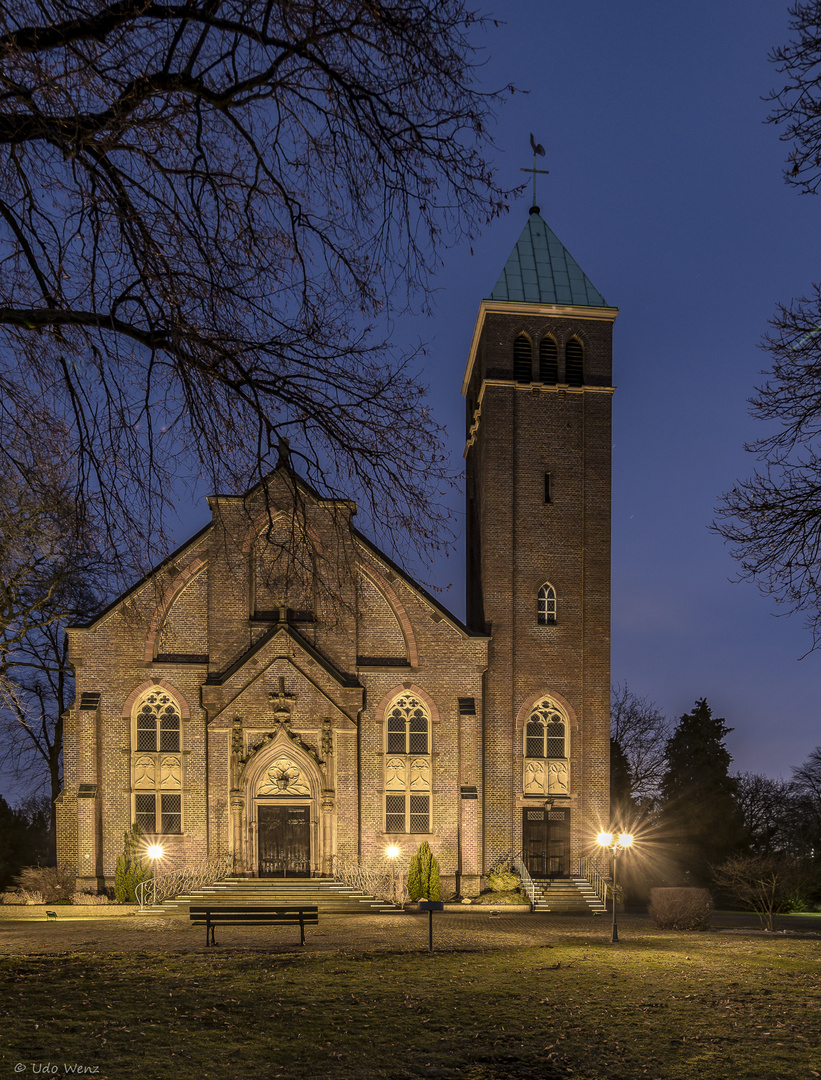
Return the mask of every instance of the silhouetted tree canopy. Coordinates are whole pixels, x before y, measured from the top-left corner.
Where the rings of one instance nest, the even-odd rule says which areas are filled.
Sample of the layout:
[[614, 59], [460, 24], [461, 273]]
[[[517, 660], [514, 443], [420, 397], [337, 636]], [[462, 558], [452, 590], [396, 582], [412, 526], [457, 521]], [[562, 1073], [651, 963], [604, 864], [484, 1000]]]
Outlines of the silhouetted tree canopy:
[[611, 698], [611, 737], [618, 744], [628, 763], [631, 795], [634, 799], [654, 801], [658, 796], [661, 780], [666, 767], [665, 749], [671, 730], [670, 724], [655, 704], [633, 692], [626, 683], [612, 687]]
[[[763, 345], [772, 366], [751, 400], [752, 414], [768, 424], [767, 433], [747, 446], [759, 463], [753, 476], [740, 482], [721, 497], [715, 529], [728, 541], [744, 578], [755, 582], [761, 590], [789, 611], [805, 612], [815, 648], [821, 640], [821, 351], [821, 289], [817, 283], [804, 296], [779, 306]], [[790, 8], [792, 40], [770, 55], [783, 79], [771, 95], [772, 109], [769, 120], [781, 128], [781, 137], [789, 146], [785, 180], [803, 193], [816, 194], [821, 183], [821, 2], [796, 3]]]
[[683, 715], [666, 745], [666, 770], [662, 779], [660, 818], [663, 834], [668, 840], [683, 872], [698, 884], [708, 880], [710, 865], [717, 865], [733, 854], [744, 839], [742, 820], [737, 805], [737, 781], [728, 773], [732, 758], [723, 741], [731, 730], [722, 718], [714, 717], [706, 699], [699, 699], [691, 713]]
[[281, 438], [289, 438], [296, 465], [322, 493], [344, 493], [358, 500], [376, 535], [430, 554], [442, 533], [441, 489], [448, 476], [439, 427], [428, 411], [412, 359], [388, 350], [378, 327], [416, 296], [424, 308], [427, 281], [441, 245], [472, 234], [504, 205], [486, 158], [490, 113], [499, 99], [475, 88], [477, 19], [462, 0], [109, 0], [19, 0], [0, 9], [0, 456], [11, 432], [28, 432], [76, 465], [75, 498], [100, 497], [113, 546], [163, 547], [162, 523], [182, 479], [207, 478], [214, 490], [241, 491], [273, 465]]
[[610, 742], [610, 811], [611, 823], [626, 829], [631, 828], [635, 809], [632, 799], [631, 774], [629, 763], [626, 756], [619, 743], [612, 736]]

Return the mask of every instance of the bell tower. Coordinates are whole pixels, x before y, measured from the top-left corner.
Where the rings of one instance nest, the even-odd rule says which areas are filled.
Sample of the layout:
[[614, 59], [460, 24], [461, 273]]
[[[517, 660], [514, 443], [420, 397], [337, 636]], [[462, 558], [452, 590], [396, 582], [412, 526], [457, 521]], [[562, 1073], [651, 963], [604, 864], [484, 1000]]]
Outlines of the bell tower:
[[534, 206], [490, 297], [481, 302], [463, 385], [467, 424], [468, 626], [492, 637], [484, 690], [483, 775], [484, 872], [499, 855], [522, 852], [533, 876], [576, 876], [597, 831], [609, 821], [610, 563], [612, 328], [618, 309], [610, 307]]

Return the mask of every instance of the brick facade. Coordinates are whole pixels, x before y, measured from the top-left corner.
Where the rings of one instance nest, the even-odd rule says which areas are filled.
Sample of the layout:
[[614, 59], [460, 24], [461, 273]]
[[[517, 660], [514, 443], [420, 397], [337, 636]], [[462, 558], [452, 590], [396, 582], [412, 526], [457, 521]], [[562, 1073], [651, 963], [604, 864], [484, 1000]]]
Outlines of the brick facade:
[[[531, 808], [570, 809], [569, 873], [607, 816], [609, 754], [610, 346], [614, 310], [488, 301], [482, 304], [464, 386], [467, 401], [468, 619], [463, 625], [352, 527], [352, 503], [319, 499], [283, 464], [261, 485], [243, 497], [213, 497], [211, 523], [86, 627], [70, 629], [71, 656], [77, 672], [77, 699], [65, 723], [64, 790], [58, 805], [58, 859], [86, 885], [111, 883], [123, 836], [139, 809], [154, 806], [159, 832], [166, 812], [181, 804], [181, 822], [162, 838], [169, 859], [179, 864], [230, 851], [237, 873], [258, 873], [266, 807], [309, 807], [309, 872], [330, 875], [338, 862], [380, 861], [389, 843], [398, 843], [406, 856], [425, 838], [440, 859], [444, 887], [473, 895], [496, 858], [523, 850], [523, 816]], [[567, 790], [537, 794], [525, 790], [525, 732], [533, 709], [547, 701], [567, 728], [568, 761], [530, 761], [531, 768], [558, 770]], [[564, 345], [574, 335], [585, 349], [583, 386], [539, 383], [538, 342], [549, 332], [558, 343], [560, 380], [564, 380]], [[399, 701], [412, 701], [428, 721], [427, 736], [401, 754], [388, 746], [389, 715]], [[513, 340], [524, 332], [534, 349], [531, 381], [513, 378]], [[556, 590], [556, 625], [537, 623], [537, 594], [546, 581]], [[140, 731], [151, 708], [170, 710], [172, 732]], [[411, 806], [403, 832], [386, 831], [387, 807]], [[429, 807], [429, 832], [410, 832], [414, 809]]]

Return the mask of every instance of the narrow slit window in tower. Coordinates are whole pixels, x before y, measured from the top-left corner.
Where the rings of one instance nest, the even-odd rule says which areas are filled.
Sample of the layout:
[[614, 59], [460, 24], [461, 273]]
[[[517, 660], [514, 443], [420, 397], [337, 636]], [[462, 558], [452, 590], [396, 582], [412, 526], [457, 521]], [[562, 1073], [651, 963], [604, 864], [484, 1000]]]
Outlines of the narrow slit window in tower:
[[532, 352], [531, 343], [527, 335], [521, 334], [514, 340], [513, 351], [513, 358], [514, 378], [517, 382], [528, 383], [532, 381]]
[[583, 347], [581, 342], [577, 338], [573, 338], [567, 343], [565, 352], [566, 368], [566, 381], [569, 386], [582, 386], [584, 381], [583, 376]]
[[558, 350], [556, 342], [552, 337], [544, 337], [540, 343], [539, 350], [539, 378], [542, 383], [554, 385], [558, 382]]

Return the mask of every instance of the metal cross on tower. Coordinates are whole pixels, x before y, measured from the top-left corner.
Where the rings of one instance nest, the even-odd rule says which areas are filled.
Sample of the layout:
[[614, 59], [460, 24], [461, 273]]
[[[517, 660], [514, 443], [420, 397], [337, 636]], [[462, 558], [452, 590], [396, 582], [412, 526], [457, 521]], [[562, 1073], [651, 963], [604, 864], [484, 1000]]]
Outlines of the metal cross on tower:
[[536, 142], [532, 133], [530, 135], [530, 144], [533, 151], [533, 164], [532, 168], [521, 168], [520, 171], [529, 172], [533, 174], [533, 203], [531, 207], [530, 213], [539, 213], [539, 208], [536, 201], [536, 174], [548, 175], [549, 170], [541, 170], [536, 167], [537, 156], [545, 157], [545, 149], [541, 144]]

